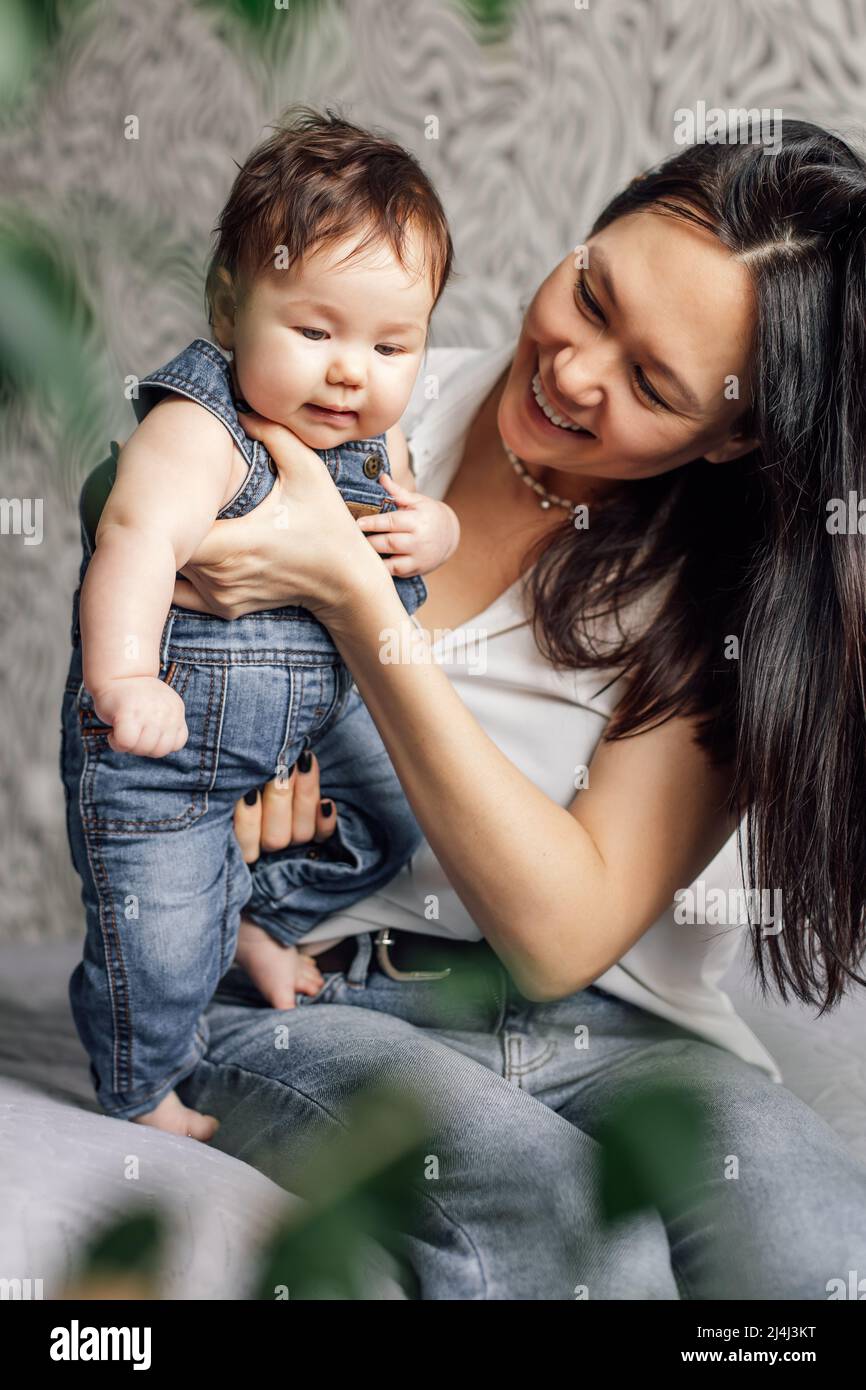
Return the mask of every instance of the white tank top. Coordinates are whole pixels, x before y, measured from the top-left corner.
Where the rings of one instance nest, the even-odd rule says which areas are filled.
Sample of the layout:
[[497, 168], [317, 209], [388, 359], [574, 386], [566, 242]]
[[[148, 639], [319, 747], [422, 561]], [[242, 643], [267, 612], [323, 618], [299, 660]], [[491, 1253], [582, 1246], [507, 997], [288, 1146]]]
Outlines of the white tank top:
[[[610, 670], [556, 672], [539, 653], [520, 599], [520, 580], [490, 606], [436, 643], [435, 653], [466, 706], [503, 753], [554, 802], [566, 807], [575, 797], [575, 768], [588, 765], [623, 688]], [[783, 1077], [772, 1056], [738, 1014], [719, 984], [740, 948], [746, 928], [723, 912], [721, 925], [676, 921], [674, 902], [625, 955], [594, 982], [604, 990], [681, 1025], [764, 1069], [778, 1082]], [[466, 433], [477, 410], [513, 356], [515, 343], [497, 349], [447, 348], [429, 350], [401, 424], [409, 442], [418, 490], [442, 498], [460, 461]], [[425, 839], [409, 863], [385, 888], [316, 927], [303, 940], [315, 942], [389, 928], [467, 940], [482, 936]], [[727, 900], [741, 888], [734, 835], [691, 886], [696, 898], [705, 902], [713, 890], [724, 890]], [[473, 639], [473, 631], [484, 634], [483, 646]]]

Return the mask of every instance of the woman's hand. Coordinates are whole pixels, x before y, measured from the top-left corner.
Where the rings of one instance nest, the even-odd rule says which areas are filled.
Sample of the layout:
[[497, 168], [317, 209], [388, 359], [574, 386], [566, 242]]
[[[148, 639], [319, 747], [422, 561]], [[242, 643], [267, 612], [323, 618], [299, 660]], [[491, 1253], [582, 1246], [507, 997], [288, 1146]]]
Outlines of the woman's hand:
[[277, 477], [273, 489], [257, 507], [242, 517], [216, 521], [181, 573], [186, 577], [177, 581], [172, 601], [184, 607], [230, 619], [259, 610], [294, 604], [308, 608], [327, 625], [355, 602], [367, 584], [391, 583], [380, 559], [371, 549], [318, 454], [285, 427], [253, 414], [240, 416], [247, 434], [263, 443], [277, 466]]
[[303, 753], [288, 777], [273, 779], [262, 788], [252, 791], [236, 803], [234, 815], [234, 829], [245, 863], [254, 863], [262, 853], [280, 850], [290, 845], [324, 841], [334, 833], [337, 823], [336, 809], [333, 801], [320, 798], [319, 765], [313, 753]]
[[[308, 752], [301, 756], [288, 778], [275, 779], [236, 802], [234, 828], [245, 863], [252, 864], [265, 852], [283, 849], [290, 845], [324, 841], [333, 834], [338, 822], [334, 802], [320, 799], [319, 768], [314, 755]], [[234, 960], [249, 976], [262, 994], [275, 1009], [295, 1008], [297, 994], [315, 995], [324, 986], [324, 979], [312, 958], [319, 946], [286, 947], [242, 913]]]

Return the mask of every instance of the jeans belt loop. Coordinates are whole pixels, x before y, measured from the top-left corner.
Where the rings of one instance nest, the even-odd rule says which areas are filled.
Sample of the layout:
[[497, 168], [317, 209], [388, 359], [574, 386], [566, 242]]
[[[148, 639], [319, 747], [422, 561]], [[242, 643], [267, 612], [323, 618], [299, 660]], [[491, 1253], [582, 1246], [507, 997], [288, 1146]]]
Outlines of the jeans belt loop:
[[392, 963], [389, 952], [389, 947], [395, 943], [389, 929], [385, 928], [380, 931], [375, 938], [377, 961], [382, 971], [393, 980], [405, 982], [439, 980], [443, 979], [450, 975], [451, 971], [450, 967], [440, 971], [401, 971]]
[[168, 665], [168, 652], [171, 634], [175, 618], [175, 614], [170, 607], [161, 636], [159, 658], [161, 665]]

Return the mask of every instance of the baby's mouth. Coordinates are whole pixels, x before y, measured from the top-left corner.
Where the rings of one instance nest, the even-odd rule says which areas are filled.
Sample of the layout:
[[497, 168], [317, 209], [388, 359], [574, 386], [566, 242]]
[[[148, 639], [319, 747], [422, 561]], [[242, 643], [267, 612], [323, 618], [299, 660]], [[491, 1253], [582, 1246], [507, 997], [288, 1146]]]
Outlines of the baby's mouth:
[[309, 402], [302, 407], [324, 422], [339, 424], [346, 424], [357, 418], [357, 411], [349, 409], [338, 409], [321, 406], [315, 403]]

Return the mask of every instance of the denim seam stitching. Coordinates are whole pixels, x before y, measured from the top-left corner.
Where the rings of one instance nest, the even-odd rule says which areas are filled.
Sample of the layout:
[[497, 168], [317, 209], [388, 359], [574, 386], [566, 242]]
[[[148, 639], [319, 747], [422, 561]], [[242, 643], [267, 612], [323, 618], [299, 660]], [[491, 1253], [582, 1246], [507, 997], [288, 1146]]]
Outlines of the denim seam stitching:
[[[213, 768], [206, 787], [197, 788], [188, 808], [177, 816], [146, 820], [136, 820], [113, 818], [100, 818], [92, 809], [84, 810], [84, 786], [87, 777], [87, 804], [90, 809], [93, 801], [92, 785], [97, 763], [91, 764], [89, 757], [85, 759], [85, 767], [82, 773], [80, 803], [83, 828], [97, 834], [102, 831], [133, 833], [153, 827], [169, 827], [175, 830], [185, 829], [206, 814], [208, 807], [208, 792], [213, 786], [218, 768], [224, 697], [224, 687], [220, 705], [218, 737], [213, 740]], [[212, 667], [209, 671], [210, 685], [199, 763], [199, 774], [203, 781], [207, 775], [206, 757], [211, 737], [214, 700], [214, 675]], [[88, 746], [86, 735], [106, 737], [103, 731], [82, 729], [83, 748]], [[197, 815], [193, 814], [199, 804], [197, 792], [201, 792], [202, 809]]]
[[545, 1064], [553, 1055], [556, 1050], [556, 1042], [551, 1042], [547, 1046], [543, 1054], [539, 1057], [529, 1063], [523, 1064], [516, 1068], [514, 1074], [522, 1076], [538, 1069]]
[[[217, 519], [234, 519], [246, 513], [238, 508], [251, 510], [263, 499], [258, 497], [262, 483], [266, 481], [264, 475], [265, 469], [258, 452], [259, 446], [257, 441], [252, 441], [252, 462], [248, 464], [247, 474], [237, 491], [217, 514]], [[253, 504], [247, 508], [248, 503]]]
[[287, 713], [285, 738], [280, 751], [280, 757], [284, 758], [286, 751], [297, 742], [297, 729], [304, 703], [306, 688], [307, 673], [306, 669], [297, 672], [290, 669], [289, 709]]
[[[222, 740], [223, 726], [227, 696], [228, 675], [226, 665], [222, 665], [222, 677], [219, 683], [219, 691], [217, 725], [213, 740], [214, 745], [212, 773], [205, 795], [214, 788], [219, 768]], [[211, 697], [213, 697], [214, 677], [212, 669], [211, 674]]]
[[[207, 791], [202, 791], [201, 798], [194, 796], [186, 810], [176, 816], [147, 820], [143, 819], [135, 820], [111, 818], [100, 818], [94, 810], [88, 810], [86, 817], [82, 812], [82, 824], [85, 829], [97, 835], [101, 832], [109, 832], [113, 834], [131, 834], [151, 828], [166, 827], [169, 833], [186, 829], [204, 816], [208, 808], [208, 800]], [[88, 792], [88, 800], [92, 803], [92, 792]], [[196, 810], [201, 803], [202, 810]]]
[[123, 1083], [131, 1076], [132, 1058], [132, 1029], [129, 1011], [129, 984], [116, 919], [113, 898], [109, 890], [107, 902], [105, 888], [110, 886], [108, 874], [98, 848], [90, 843], [90, 837], [85, 834], [85, 844], [97, 898], [100, 933], [106, 958], [106, 975], [109, 982], [113, 1030], [112, 1053], [112, 1087], [115, 1093], [130, 1088]]
[[171, 681], [167, 678], [166, 683], [175, 689], [176, 693], [182, 698], [186, 690], [190, 680], [192, 672], [192, 667], [188, 665], [184, 667], [182, 682], [178, 685], [173, 684], [176, 678], [178, 665], [178, 661], [172, 661], [171, 666], [174, 668]]
[[[169, 1090], [173, 1089], [179, 1079], [186, 1079], [204, 1059], [205, 1044], [204, 1039], [197, 1028], [195, 1038], [200, 1042], [198, 1047], [194, 1045], [193, 1050], [194, 1056], [192, 1060], [188, 1059], [177, 1067], [169, 1076], [158, 1083], [139, 1100], [131, 1103], [136, 1107], [141, 1104], [152, 1100], [164, 1087], [168, 1086]], [[105, 1112], [110, 1118], [128, 1118], [129, 1106]]]
[[319, 669], [332, 669], [343, 663], [335, 661], [332, 654], [300, 653], [271, 648], [253, 649], [241, 652], [227, 648], [208, 648], [186, 647], [170, 640], [169, 649], [172, 659], [187, 664], [206, 666], [297, 666], [312, 670]]
[[224, 904], [220, 924], [220, 979], [226, 973], [232, 962], [227, 960], [227, 948], [229, 908], [231, 877], [228, 865], [229, 857], [227, 855], [225, 874], [225, 887]]
[[141, 380], [138, 386], [158, 388], [164, 386], [185, 398], [200, 404], [217, 418], [226, 427], [247, 463], [248, 475], [252, 467], [243, 448], [243, 442], [248, 439], [237, 422], [232, 420], [223, 407], [220, 399], [211, 395], [206, 388], [199, 388], [199, 394], [193, 394], [189, 389], [188, 379], [170, 372], [161, 370]]
[[[89, 758], [86, 743], [82, 741], [83, 766], [79, 787], [79, 813], [81, 817], [84, 844], [98, 905], [98, 913], [103, 949], [106, 955], [106, 977], [108, 981], [114, 1034], [112, 1049], [112, 1085], [115, 1092], [125, 1089], [120, 1083], [121, 1069], [120, 1053], [121, 1047], [119, 1020], [120, 1004], [116, 988], [116, 977], [109, 965], [108, 939], [112, 932], [106, 933], [104, 918], [104, 899], [100, 884], [100, 875], [107, 880], [107, 874], [96, 844], [92, 844], [84, 816], [83, 804], [85, 783], [87, 778]], [[118, 934], [116, 952], [121, 976], [126, 977], [120, 941]], [[117, 936], [117, 927], [114, 915], [113, 899], [109, 898], [113, 931]], [[125, 1046], [131, 1050], [131, 1027], [130, 1036]], [[100, 872], [96, 870], [95, 860], [99, 862]]]
[[189, 378], [183, 375], [162, 369], [147, 376], [139, 382], [139, 390], [143, 387], [159, 388], [164, 387], [177, 389], [178, 393], [203, 405], [217, 415], [222, 423], [230, 427], [230, 431], [235, 438], [235, 428], [246, 439], [248, 438], [226, 410], [220, 397], [215, 395], [205, 386], [196, 385], [197, 396], [189, 395]]
[[317, 742], [332, 728], [341, 714], [347, 702], [351, 687], [351, 674], [344, 665], [345, 676], [338, 675], [336, 683], [335, 694], [329, 710], [311, 733]]

